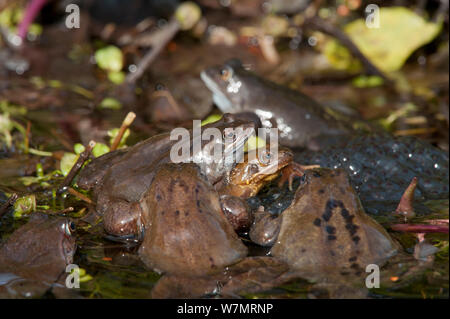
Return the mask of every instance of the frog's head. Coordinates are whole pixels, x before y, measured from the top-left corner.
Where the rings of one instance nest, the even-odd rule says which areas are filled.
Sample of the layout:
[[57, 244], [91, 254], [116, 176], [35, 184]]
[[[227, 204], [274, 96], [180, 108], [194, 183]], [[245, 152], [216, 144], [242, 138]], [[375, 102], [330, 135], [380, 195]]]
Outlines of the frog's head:
[[29, 222], [20, 228], [9, 237], [5, 245], [7, 257], [11, 262], [29, 267], [45, 267], [48, 274], [60, 271], [60, 267], [64, 267], [69, 264], [73, 263], [73, 258], [76, 248], [76, 243], [73, 234], [75, 228], [75, 224], [67, 218], [60, 218], [50, 219], [47, 215], [35, 213], [31, 217]]
[[259, 190], [265, 183], [270, 181], [277, 177], [282, 169], [288, 165], [293, 161], [293, 154], [291, 150], [287, 148], [279, 146], [277, 150], [277, 154], [273, 154], [268, 143], [264, 150], [261, 149], [253, 151], [258, 154], [247, 153], [245, 156], [244, 162], [236, 165], [233, 169], [230, 175], [230, 183], [238, 185], [251, 185]]
[[[203, 172], [207, 175], [209, 180], [214, 183], [217, 179], [225, 174], [228, 174], [236, 163], [242, 161], [244, 154], [244, 145], [250, 136], [255, 134], [257, 123], [241, 119], [236, 115], [225, 113], [219, 121], [206, 125], [202, 127], [202, 134], [211, 138], [202, 141], [202, 152], [193, 153], [197, 160], [196, 162], [201, 162], [200, 166], [203, 168]], [[221, 152], [216, 152], [217, 148], [221, 148]], [[209, 128], [214, 128], [214, 131], [208, 131]], [[220, 131], [221, 137], [215, 134]], [[213, 153], [214, 157], [210, 157]]]
[[252, 75], [244, 69], [240, 61], [236, 59], [233, 59], [226, 62], [221, 66], [214, 66], [206, 69], [201, 73], [201, 77], [208, 89], [212, 91], [213, 95], [213, 100], [222, 112], [233, 112], [233, 113], [242, 111], [252, 92], [250, 91]]

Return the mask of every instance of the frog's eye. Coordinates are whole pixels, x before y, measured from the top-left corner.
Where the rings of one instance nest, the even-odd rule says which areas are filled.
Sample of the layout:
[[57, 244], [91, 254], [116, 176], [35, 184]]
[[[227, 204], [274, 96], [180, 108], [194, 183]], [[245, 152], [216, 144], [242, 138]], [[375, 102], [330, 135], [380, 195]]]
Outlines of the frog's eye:
[[220, 75], [223, 81], [228, 81], [232, 76], [232, 70], [229, 66], [222, 68], [220, 71]]
[[163, 91], [167, 89], [165, 85], [161, 83], [157, 83], [155, 86], [155, 91]]
[[227, 130], [229, 131], [225, 131], [224, 134], [224, 139], [230, 140], [234, 140], [235, 138], [235, 134], [234, 130]]
[[65, 235], [70, 236], [71, 236], [73, 232], [74, 232], [76, 227], [75, 228], [75, 223], [73, 222], [68, 222], [66, 223], [65, 223], [64, 227], [64, 231]]
[[260, 157], [260, 159], [262, 163], [262, 164], [267, 165], [269, 164], [272, 158], [272, 153], [268, 151], [263, 151], [263, 153]]

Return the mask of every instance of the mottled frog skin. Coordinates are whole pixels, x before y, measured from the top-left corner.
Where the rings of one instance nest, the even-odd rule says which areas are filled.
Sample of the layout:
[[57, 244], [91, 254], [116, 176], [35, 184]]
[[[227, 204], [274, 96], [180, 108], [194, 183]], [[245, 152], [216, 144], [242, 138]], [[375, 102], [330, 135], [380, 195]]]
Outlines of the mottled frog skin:
[[146, 206], [143, 216], [145, 227], [145, 236], [139, 251], [141, 258], [148, 267], [158, 272], [173, 274], [186, 274], [190, 276], [203, 275], [216, 272], [231, 264], [235, 263], [247, 256], [247, 249], [240, 240], [222, 212], [218, 193], [196, 165], [191, 163], [175, 164], [164, 164], [159, 170], [142, 204]]
[[279, 234], [275, 243], [271, 250], [271, 255], [284, 261], [293, 269], [318, 273], [332, 269], [340, 269], [342, 273], [349, 272], [358, 275], [365, 271], [367, 265], [376, 264], [380, 266], [389, 258], [393, 256], [398, 252], [399, 246], [390, 237], [383, 227], [366, 214], [355, 192], [349, 183], [347, 174], [343, 170], [315, 169], [306, 171], [304, 181], [297, 190], [293, 202], [281, 215], [281, 225]]
[[[276, 159], [270, 151], [270, 144], [266, 145], [265, 152], [261, 151], [261, 155], [256, 154], [253, 156], [249, 156], [249, 152], [245, 154], [244, 159], [242, 163], [237, 163], [230, 173], [227, 183], [219, 191], [220, 193], [235, 196], [246, 199], [256, 195], [262, 187], [263, 187], [278, 176], [283, 168], [293, 163], [293, 152], [289, 149], [285, 147], [279, 146]], [[259, 157], [268, 157], [267, 163]], [[268, 160], [273, 157], [273, 160]]]

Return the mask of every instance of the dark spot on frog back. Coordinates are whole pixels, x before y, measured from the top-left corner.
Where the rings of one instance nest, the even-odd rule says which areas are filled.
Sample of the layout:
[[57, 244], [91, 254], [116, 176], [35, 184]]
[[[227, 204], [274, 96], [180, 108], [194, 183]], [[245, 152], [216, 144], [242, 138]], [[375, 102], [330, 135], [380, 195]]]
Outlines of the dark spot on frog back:
[[336, 233], [336, 228], [330, 225], [327, 225], [326, 228], [325, 228], [328, 234], [333, 235]]

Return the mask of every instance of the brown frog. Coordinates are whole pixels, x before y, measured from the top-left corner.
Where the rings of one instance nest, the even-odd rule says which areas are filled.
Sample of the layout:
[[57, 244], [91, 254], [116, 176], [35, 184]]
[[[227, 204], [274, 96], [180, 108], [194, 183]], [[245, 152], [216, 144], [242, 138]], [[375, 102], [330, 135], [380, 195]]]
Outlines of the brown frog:
[[94, 198], [97, 202], [96, 209], [104, 218], [104, 228], [108, 233], [118, 236], [127, 236], [137, 234], [141, 232], [143, 224], [140, 218], [143, 210], [142, 201], [144, 196], [151, 184], [158, 167], [170, 161], [171, 149], [177, 143], [188, 143], [185, 145], [190, 152], [182, 161], [191, 161], [195, 158], [202, 158], [197, 164], [207, 177], [210, 182], [214, 184], [228, 174], [232, 167], [232, 163], [228, 163], [225, 159], [232, 155], [236, 155], [243, 146], [248, 137], [254, 133], [255, 123], [247, 121], [243, 121], [231, 114], [225, 114], [221, 120], [202, 127], [202, 132], [209, 128], [217, 128], [221, 133], [223, 138], [220, 143], [222, 148], [222, 157], [220, 161], [211, 160], [210, 149], [206, 146], [210, 140], [202, 141], [200, 152], [195, 153], [193, 149], [192, 137], [193, 135], [190, 130], [190, 139], [185, 142], [170, 139], [170, 133], [158, 135], [141, 142], [123, 151], [116, 151], [115, 154], [109, 153], [92, 161], [83, 171], [79, 178], [79, 185], [87, 189], [94, 188]]
[[75, 239], [72, 234], [75, 229], [75, 224], [66, 218], [49, 219], [46, 215], [37, 214], [33, 214], [28, 223], [22, 226], [15, 231], [0, 248], [0, 272], [10, 272], [25, 278], [39, 279], [48, 283], [55, 282], [58, 278], [64, 272], [67, 265], [72, 263], [76, 247]]
[[274, 179], [279, 176], [280, 172], [287, 166], [293, 163], [293, 154], [291, 150], [285, 147], [278, 147], [278, 153], [275, 161], [269, 159], [275, 155], [270, 152], [270, 145], [268, 144], [265, 149], [265, 152], [260, 152], [261, 155], [249, 153], [245, 154], [244, 159], [241, 163], [237, 163], [230, 173], [227, 183], [219, 191], [220, 193], [235, 196], [242, 198], [248, 198], [256, 195], [262, 187]]
[[[279, 129], [279, 136], [281, 144], [290, 147], [306, 147], [316, 150], [320, 147], [320, 142], [325, 136], [334, 137], [338, 140], [347, 137], [348, 133], [353, 131], [353, 127], [357, 121], [338, 111], [328, 109], [301, 92], [281, 86], [260, 77], [244, 68], [241, 62], [235, 58], [226, 62], [221, 66], [213, 66], [202, 71], [201, 78], [213, 94], [213, 102], [224, 112], [238, 113], [243, 112], [254, 112], [260, 119], [264, 127], [270, 128], [275, 127]], [[359, 125], [368, 129], [366, 122], [358, 121]]]
[[218, 188], [221, 195], [221, 204], [224, 212], [236, 231], [241, 232], [248, 230], [253, 220], [253, 215], [250, 211], [248, 206], [244, 200], [257, 194], [262, 187], [282, 174], [279, 184], [281, 186], [287, 179], [291, 188], [293, 176], [302, 176], [305, 170], [314, 167], [318, 165], [306, 166], [293, 162], [293, 154], [291, 150], [285, 147], [280, 146], [275, 150], [277, 153], [273, 155], [269, 143], [266, 147], [251, 151], [245, 154], [243, 161], [235, 166], [230, 173], [228, 179]]
[[146, 265], [155, 271], [172, 274], [186, 274], [193, 276], [217, 272], [226, 266], [237, 262], [247, 256], [247, 249], [238, 237], [222, 212], [219, 201], [219, 195], [198, 166], [192, 163], [173, 164], [169, 163], [160, 167], [156, 173], [154, 182], [142, 202], [143, 210], [143, 217], [146, 233], [142, 244], [139, 250], [139, 254]]
[[[344, 272], [359, 274], [365, 272], [366, 266], [370, 264], [376, 264], [380, 266], [389, 258], [395, 255], [399, 248], [398, 244], [392, 240], [383, 227], [366, 214], [356, 193], [349, 183], [348, 177], [343, 170], [316, 169], [305, 172], [304, 180], [297, 190], [292, 204], [278, 217], [269, 222], [267, 218], [261, 218], [262, 222], [274, 228], [273, 224], [281, 224], [278, 236], [275, 230], [273, 236], [277, 239], [270, 252], [272, 256], [276, 257], [285, 262], [293, 269], [316, 274], [338, 269]], [[264, 227], [260, 227], [260, 238], [264, 235]], [[250, 234], [252, 239], [259, 238], [255, 232]]]

